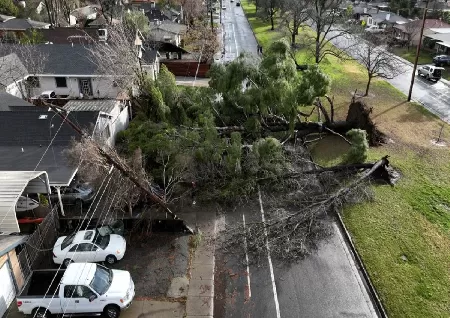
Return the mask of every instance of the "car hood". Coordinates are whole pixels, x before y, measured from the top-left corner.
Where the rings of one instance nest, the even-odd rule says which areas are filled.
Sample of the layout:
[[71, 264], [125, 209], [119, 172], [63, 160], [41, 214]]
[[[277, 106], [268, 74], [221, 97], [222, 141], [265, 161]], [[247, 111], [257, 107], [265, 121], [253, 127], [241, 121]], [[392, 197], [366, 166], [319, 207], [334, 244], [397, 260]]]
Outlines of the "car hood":
[[113, 280], [110, 287], [109, 288], [106, 293], [106, 296], [111, 296], [115, 295], [124, 296], [130, 287], [131, 283], [131, 276], [129, 272], [128, 271], [118, 270], [112, 270], [113, 274]]

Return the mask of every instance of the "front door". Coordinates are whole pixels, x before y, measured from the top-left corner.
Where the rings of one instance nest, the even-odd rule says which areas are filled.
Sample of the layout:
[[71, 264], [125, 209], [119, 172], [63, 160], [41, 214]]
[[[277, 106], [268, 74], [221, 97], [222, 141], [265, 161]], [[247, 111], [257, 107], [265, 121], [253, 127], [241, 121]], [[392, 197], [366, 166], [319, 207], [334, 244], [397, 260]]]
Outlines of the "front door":
[[91, 79], [79, 79], [79, 85], [80, 93], [84, 95], [82, 96], [93, 96], [92, 88], [92, 84]]

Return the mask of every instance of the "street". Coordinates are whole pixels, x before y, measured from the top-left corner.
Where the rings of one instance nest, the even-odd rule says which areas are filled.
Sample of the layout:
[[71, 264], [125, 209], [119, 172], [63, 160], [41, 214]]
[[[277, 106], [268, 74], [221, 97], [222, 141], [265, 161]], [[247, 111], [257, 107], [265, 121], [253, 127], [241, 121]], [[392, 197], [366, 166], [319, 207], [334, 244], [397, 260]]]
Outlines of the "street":
[[[316, 252], [297, 263], [287, 265], [270, 257], [270, 251], [257, 260], [246, 254], [245, 241], [233, 251], [216, 250], [214, 317], [218, 318], [235, 317], [378, 317], [359, 271], [337, 225], [333, 222], [331, 226], [333, 230], [331, 236], [320, 244]], [[257, 54], [257, 42], [241, 7], [237, 7], [235, 2], [224, 0], [225, 10], [222, 10], [222, 19], [224, 32], [225, 62], [233, 60], [242, 52]], [[257, 197], [252, 204], [233, 211], [227, 211], [222, 218], [222, 228], [231, 225], [262, 221], [264, 205]]]
[[[336, 224], [332, 222], [333, 233], [330, 238], [320, 243], [318, 250], [297, 263], [287, 264], [272, 258], [270, 252], [257, 259], [246, 253], [245, 242], [231, 251], [216, 250], [216, 263], [214, 317], [218, 318], [235, 317], [378, 317], [359, 272]], [[253, 203], [232, 212], [227, 210], [222, 220], [222, 228], [229, 226], [235, 226], [240, 223], [261, 222], [264, 209], [264, 205], [257, 196]]]
[[[448, 83], [444, 79], [437, 82], [428, 81], [421, 77], [416, 76], [412, 94], [412, 99], [418, 102], [433, 113], [437, 115], [446, 122], [450, 122], [450, 89]], [[411, 77], [413, 69], [413, 65], [409, 62], [399, 57], [397, 57], [402, 63], [402, 73], [393, 79], [387, 79], [387, 81], [407, 96], [408, 94], [411, 81]], [[357, 43], [358, 43], [362, 40], [357, 37], [352, 35], [348, 35], [344, 37], [339, 37], [332, 40], [331, 41], [335, 46], [347, 52], [350, 56], [355, 57], [352, 51], [358, 47]], [[333, 36], [333, 31], [328, 34], [329, 38]], [[351, 49], [346, 49], [350, 47]]]

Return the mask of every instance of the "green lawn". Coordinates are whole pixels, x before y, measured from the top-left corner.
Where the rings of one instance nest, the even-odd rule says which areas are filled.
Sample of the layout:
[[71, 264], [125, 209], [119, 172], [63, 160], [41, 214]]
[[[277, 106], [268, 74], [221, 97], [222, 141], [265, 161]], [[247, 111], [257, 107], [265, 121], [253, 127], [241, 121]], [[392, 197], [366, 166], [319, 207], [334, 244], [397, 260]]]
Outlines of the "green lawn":
[[[374, 201], [348, 207], [343, 212], [344, 220], [352, 235], [377, 290], [390, 317], [450, 317], [450, 154], [448, 146], [442, 147], [433, 145], [432, 140], [438, 136], [442, 122], [422, 107], [412, 103], [407, 103], [404, 95], [384, 81], [375, 81], [371, 89], [371, 93], [365, 100], [373, 109], [372, 118], [381, 130], [388, 135], [391, 141], [383, 146], [371, 149], [369, 154], [370, 160], [376, 160], [385, 155], [390, 155], [391, 164], [401, 173], [401, 180], [395, 187], [374, 185], [373, 189], [375, 196]], [[336, 114], [338, 119], [344, 119], [347, 111], [352, 92], [356, 89], [363, 91], [367, 79], [363, 68], [355, 62], [341, 62], [333, 58], [329, 58], [320, 66], [333, 80], [330, 94], [335, 96]], [[313, 155], [318, 164], [333, 165], [340, 161], [348, 146], [341, 140], [333, 135], [310, 147]], [[242, 4], [258, 39], [263, 46], [268, 46], [270, 42], [283, 36], [280, 31], [270, 31], [268, 25], [256, 19], [253, 6], [244, 0]], [[444, 125], [444, 138], [450, 145], [450, 126]], [[308, 58], [304, 52], [299, 54], [299, 59]]]

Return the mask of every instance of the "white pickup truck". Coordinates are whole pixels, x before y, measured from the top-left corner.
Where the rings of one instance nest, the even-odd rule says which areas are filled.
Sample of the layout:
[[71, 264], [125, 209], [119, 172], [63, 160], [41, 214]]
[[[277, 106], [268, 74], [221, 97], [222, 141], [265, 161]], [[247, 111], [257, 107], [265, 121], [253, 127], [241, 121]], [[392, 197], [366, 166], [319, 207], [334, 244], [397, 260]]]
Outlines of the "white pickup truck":
[[73, 315], [81, 315], [102, 314], [108, 318], [118, 318], [121, 311], [129, 307], [135, 294], [134, 283], [129, 272], [109, 269], [101, 265], [92, 263], [71, 263], [66, 270], [35, 270], [17, 298], [17, 304], [19, 311], [37, 318], [46, 318], [53, 314]]

